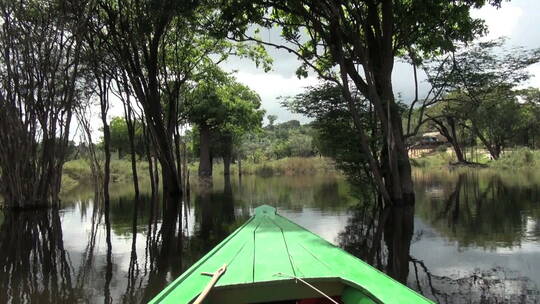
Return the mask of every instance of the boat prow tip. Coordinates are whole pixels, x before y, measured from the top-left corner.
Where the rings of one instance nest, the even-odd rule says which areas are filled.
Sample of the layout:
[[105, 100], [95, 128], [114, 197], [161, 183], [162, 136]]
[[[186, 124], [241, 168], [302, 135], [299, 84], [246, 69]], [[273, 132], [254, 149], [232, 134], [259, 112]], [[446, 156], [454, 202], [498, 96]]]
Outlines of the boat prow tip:
[[265, 204], [266, 205], [262, 205], [255, 208], [255, 215], [275, 215], [276, 213], [276, 208]]

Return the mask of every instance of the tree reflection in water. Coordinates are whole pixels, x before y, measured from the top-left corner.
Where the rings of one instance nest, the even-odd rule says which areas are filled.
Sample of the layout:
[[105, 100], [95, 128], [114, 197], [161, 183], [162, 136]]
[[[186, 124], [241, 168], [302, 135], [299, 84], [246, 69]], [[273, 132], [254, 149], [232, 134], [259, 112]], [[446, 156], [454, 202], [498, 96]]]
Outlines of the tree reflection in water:
[[504, 268], [500, 267], [484, 270], [476, 269], [469, 274], [464, 276], [442, 276], [432, 274], [423, 262], [415, 259], [411, 257], [411, 262], [413, 266], [414, 272], [410, 283], [412, 287], [426, 296], [434, 300], [441, 304], [492, 303], [518, 303], [522, 304], [535, 303], [539, 303], [540, 299], [540, 295], [536, 285], [528, 278]]
[[[511, 271], [503, 266], [510, 263], [493, 262], [494, 269], [484, 263], [471, 265], [459, 260], [445, 264], [436, 259], [427, 259], [431, 252], [444, 252], [443, 245], [434, 242], [434, 234], [445, 242], [454, 243], [459, 252], [471, 248], [483, 255], [499, 249], [518, 248], [531, 238], [537, 243], [540, 238], [540, 209], [535, 207], [540, 198], [539, 182], [518, 188], [508, 184], [509, 178], [452, 173], [452, 178], [429, 176], [417, 178], [417, 205], [382, 209], [371, 192], [358, 197], [343, 196], [353, 188], [328, 178], [279, 178], [258, 179], [245, 176], [241, 184], [235, 181], [217, 179], [213, 184], [193, 185], [192, 199], [185, 197], [187, 203], [168, 207], [165, 213], [159, 197], [141, 196], [138, 204], [132, 196], [112, 198], [107, 213], [103, 202], [90, 199], [65, 205], [63, 209], [0, 213], [0, 303], [105, 303], [146, 303], [182, 272], [248, 219], [252, 207], [264, 202], [277, 205], [285, 216], [297, 217], [299, 223], [331, 240], [335, 238], [335, 234], [324, 235], [324, 231], [342, 231], [338, 239], [340, 245], [350, 252], [412, 287], [440, 303], [540, 303], [537, 287], [524, 274]], [[359, 202], [363, 203], [348, 211], [344, 208]], [[391, 218], [397, 225], [384, 225]], [[343, 219], [348, 217], [349, 221], [343, 229]], [[458, 266], [456, 271], [445, 269]], [[418, 248], [428, 253], [422, 255]]]
[[63, 244], [61, 223], [58, 209], [54, 208], [46, 210], [8, 211], [4, 212], [3, 222], [0, 227], [0, 303], [17, 303], [74, 302], [78, 295], [73, 282], [70, 261]]
[[[465, 273], [446, 269], [443, 275], [433, 273], [425, 262], [410, 255], [412, 243], [421, 241], [423, 235], [421, 230], [413, 234], [412, 223], [414, 219], [413, 208], [408, 209], [403, 207], [382, 209], [379, 204], [373, 203], [369, 196], [365, 195], [360, 199], [361, 203], [352, 209], [352, 214], [345, 228], [339, 235], [338, 240], [341, 247], [398, 280], [406, 280], [408, 285], [438, 303], [540, 303], [539, 289], [532, 280], [519, 273], [498, 265], [487, 269], [471, 269]], [[463, 172], [456, 175], [452, 183], [441, 185], [437, 179], [426, 179], [424, 183], [420, 182], [420, 194], [432, 193], [431, 198], [421, 197], [419, 201], [417, 216], [429, 221], [432, 227], [449, 239], [457, 241], [460, 246], [480, 246], [494, 249], [502, 244], [513, 246], [520, 243], [524, 236], [525, 231], [514, 227], [527, 227], [523, 220], [527, 218], [518, 213], [527, 208], [516, 208], [516, 204], [526, 204], [533, 197], [538, 198], [538, 191], [534, 189], [521, 189], [507, 185], [499, 175], [494, 175], [480, 179], [478, 175], [470, 172]], [[397, 222], [402, 221], [401, 232], [392, 225], [384, 224], [391, 216], [400, 217]]]
[[394, 278], [401, 282], [406, 283], [409, 270], [409, 254], [411, 241], [414, 229], [414, 206], [393, 206], [381, 207], [380, 201], [376, 204], [371, 203], [368, 197], [364, 196], [363, 202], [354, 208], [352, 212], [353, 213], [344, 231], [339, 234], [338, 240], [341, 247]]

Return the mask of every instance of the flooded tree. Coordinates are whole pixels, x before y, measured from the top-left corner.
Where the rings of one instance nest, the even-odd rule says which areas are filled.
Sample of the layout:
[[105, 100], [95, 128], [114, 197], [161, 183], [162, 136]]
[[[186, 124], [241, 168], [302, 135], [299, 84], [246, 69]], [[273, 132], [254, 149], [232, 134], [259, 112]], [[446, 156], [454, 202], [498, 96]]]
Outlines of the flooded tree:
[[260, 109], [261, 103], [259, 95], [244, 85], [237, 82], [233, 76], [228, 75], [217, 67], [213, 67], [214, 71], [199, 81], [193, 89], [187, 95], [184, 114], [187, 120], [196, 125], [199, 135], [198, 145], [200, 158], [198, 172], [200, 177], [207, 178], [212, 176], [213, 168], [213, 157], [222, 156], [224, 168], [224, 175], [230, 175], [230, 167], [233, 155], [233, 147], [239, 140], [241, 136], [249, 131], [254, 131], [260, 128], [264, 115], [264, 110]]
[[[441, 1], [434, 3], [417, 5], [407, 1], [366, 1], [355, 3], [348, 1], [320, 1], [307, 5], [302, 1], [271, 2], [225, 1], [231, 7], [223, 14], [233, 20], [232, 39], [249, 40], [287, 50], [297, 56], [302, 63], [296, 74], [306, 76], [309, 71], [315, 71], [319, 78], [336, 84], [346, 103], [357, 137], [357, 142], [353, 149], [362, 150], [375, 185], [387, 204], [398, 205], [414, 204], [414, 191], [408, 154], [402, 125], [402, 111], [395, 97], [392, 82], [393, 69], [396, 58], [407, 55], [414, 59], [413, 65], [419, 64], [423, 56], [453, 51], [457, 42], [467, 42], [484, 32], [485, 28], [481, 21], [470, 16], [470, 9], [483, 6], [487, 1], [473, 1], [458, 4]], [[257, 24], [264, 27], [277, 26], [282, 28], [281, 36], [287, 43], [268, 42], [247, 34], [244, 27], [237, 26], [240, 21]], [[373, 108], [373, 116], [376, 121], [375, 129], [366, 130], [358, 109], [360, 105], [354, 94], [357, 90]], [[383, 144], [380, 149], [373, 150], [369, 143], [375, 137], [383, 138]], [[245, 10], [252, 12], [248, 15], [234, 14]], [[501, 1], [490, 1], [495, 6]]]
[[84, 89], [85, 83], [81, 77], [81, 59], [82, 35], [88, 10], [86, 1], [73, 1], [68, 4], [63, 1], [1, 1], [0, 6], [1, 15], [0, 42], [2, 49], [0, 57], [2, 77], [0, 84], [0, 163], [0, 192], [7, 207], [24, 208], [49, 205], [57, 203], [61, 184], [62, 168], [65, 159], [73, 113], [78, 101], [87, 93]]
[[[341, 247], [396, 279], [402, 282], [406, 282], [409, 275], [409, 259], [411, 242], [413, 235], [414, 208], [411, 206], [392, 206], [384, 208], [381, 204], [369, 198], [369, 195], [363, 197], [362, 202], [352, 209], [353, 215], [348, 221], [344, 231], [339, 234], [339, 243]], [[394, 224], [404, 227], [410, 227], [406, 230], [402, 230], [397, 233]]]

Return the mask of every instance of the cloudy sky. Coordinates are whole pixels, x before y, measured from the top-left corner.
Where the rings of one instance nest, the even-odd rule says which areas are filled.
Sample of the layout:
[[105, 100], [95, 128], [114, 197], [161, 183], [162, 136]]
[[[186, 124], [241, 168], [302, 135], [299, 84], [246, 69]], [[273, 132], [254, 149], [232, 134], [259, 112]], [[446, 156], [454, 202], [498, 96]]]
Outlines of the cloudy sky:
[[[258, 69], [252, 61], [233, 58], [222, 64], [223, 69], [234, 73], [238, 80], [253, 89], [261, 96], [262, 106], [266, 111], [267, 115], [272, 114], [278, 116], [278, 122], [283, 122], [292, 119], [297, 119], [304, 123], [309, 121], [306, 117], [292, 113], [279, 105], [279, 96], [293, 96], [304, 91], [306, 87], [317, 84], [318, 80], [315, 75], [311, 75], [307, 78], [297, 79], [295, 72], [300, 63], [295, 56], [284, 51], [268, 47], [268, 52], [274, 60], [272, 71], [265, 73], [262, 69]], [[474, 16], [485, 20], [490, 30], [489, 35], [481, 39], [492, 39], [502, 36], [508, 37], [507, 46], [522, 46], [528, 48], [540, 48], [540, 0], [514, 0], [510, 2], [504, 2], [502, 8], [485, 7], [479, 10], [474, 11]], [[393, 78], [395, 93], [401, 93], [405, 102], [413, 99], [414, 89], [411, 66], [401, 62], [397, 62], [394, 69]], [[100, 137], [101, 121], [99, 117], [99, 109], [95, 108], [91, 116], [92, 132], [95, 139]], [[531, 67], [530, 71], [534, 76], [526, 86], [540, 87], [540, 64]], [[116, 116], [123, 116], [123, 109], [111, 94], [112, 104], [108, 115], [109, 119]], [[260, 34], [265, 40], [276, 43], [280, 41], [278, 31], [269, 31], [262, 30]], [[428, 85], [420, 79], [420, 90], [427, 91]], [[73, 139], [78, 142], [80, 133], [77, 129]]]
[[[267, 73], [256, 68], [254, 64], [248, 60], [233, 59], [223, 64], [224, 70], [235, 71], [237, 79], [259, 93], [261, 97], [263, 106], [267, 113], [277, 115], [279, 121], [286, 121], [292, 119], [298, 119], [302, 121], [308, 121], [304, 117], [290, 112], [280, 106], [278, 98], [282, 96], [291, 96], [302, 92], [306, 86], [315, 85], [318, 81], [314, 74], [305, 79], [297, 79], [295, 71], [299, 63], [295, 56], [283, 50], [268, 48], [267, 50], [274, 59], [273, 70]], [[503, 36], [508, 37], [507, 46], [522, 46], [528, 48], [540, 48], [540, 0], [514, 0], [510, 2], [504, 2], [502, 8], [498, 9], [491, 7], [487, 7], [474, 11], [473, 15], [486, 21], [490, 31], [487, 37], [482, 39], [491, 39]], [[401, 93], [405, 101], [412, 100], [414, 92], [414, 84], [412, 80], [412, 69], [409, 65], [398, 62], [395, 67], [393, 77], [395, 93]], [[540, 65], [531, 67], [531, 73], [535, 75], [528, 85], [540, 87]], [[279, 39], [278, 32], [268, 32], [263, 30], [260, 34], [262, 38], [274, 42]], [[428, 85], [424, 83], [422, 87], [426, 89]]]

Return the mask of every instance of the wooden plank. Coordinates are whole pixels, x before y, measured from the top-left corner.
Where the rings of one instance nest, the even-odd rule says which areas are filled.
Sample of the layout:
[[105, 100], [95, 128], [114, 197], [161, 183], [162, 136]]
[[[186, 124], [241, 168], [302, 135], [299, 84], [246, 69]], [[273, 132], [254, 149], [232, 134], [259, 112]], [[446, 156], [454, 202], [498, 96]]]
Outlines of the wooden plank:
[[283, 279], [275, 275], [278, 273], [284, 273], [290, 275], [295, 275], [286, 244], [281, 229], [270, 220], [271, 216], [263, 216], [262, 222], [256, 230], [255, 235], [254, 277], [254, 282], [269, 281]]
[[[253, 217], [244, 225], [238, 229], [191, 267], [159, 294], [149, 303], [188, 303], [196, 297], [204, 288], [209, 283], [210, 279], [208, 276], [201, 275], [202, 272], [213, 272], [224, 264], [229, 264], [238, 256], [240, 252], [247, 248], [245, 246], [260, 222], [261, 218]], [[237, 268], [242, 264], [236, 264], [233, 269], [232, 264], [222, 278], [218, 281], [217, 285], [230, 284], [236, 284], [235, 274], [244, 268]], [[249, 259], [246, 263], [250, 263]]]
[[340, 271], [337, 269], [331, 267], [322, 257], [318, 256], [318, 251], [312, 249], [328, 246], [333, 247], [333, 246], [319, 237], [306, 231], [306, 230], [280, 216], [276, 216], [273, 220], [275, 224], [281, 228], [284, 233], [285, 242], [286, 242], [289, 249], [289, 253], [297, 276], [303, 278], [311, 278], [339, 277]]

